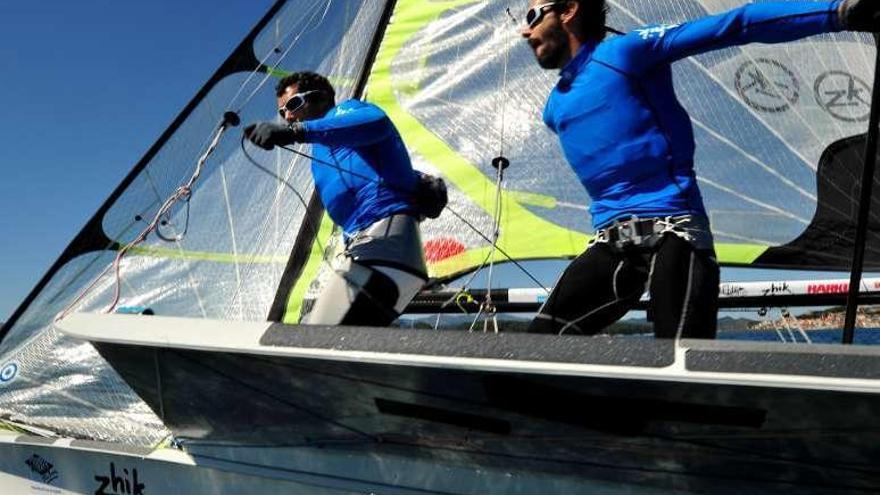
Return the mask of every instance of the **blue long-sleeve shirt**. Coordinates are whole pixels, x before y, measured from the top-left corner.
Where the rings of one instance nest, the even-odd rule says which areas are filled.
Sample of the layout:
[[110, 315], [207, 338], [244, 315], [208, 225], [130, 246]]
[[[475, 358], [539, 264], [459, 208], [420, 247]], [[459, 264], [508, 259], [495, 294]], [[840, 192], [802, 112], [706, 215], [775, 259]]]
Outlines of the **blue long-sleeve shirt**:
[[[407, 151], [398, 132], [386, 114], [375, 105], [357, 100], [347, 100], [332, 108], [324, 117], [303, 122], [304, 140], [312, 144], [313, 159], [311, 168], [317, 191], [328, 214], [349, 235], [395, 213], [416, 213], [411, 197], [418, 182]], [[339, 168], [335, 168], [319, 162], [328, 162]]]
[[752, 4], [723, 13], [676, 25], [653, 25], [598, 43], [586, 43], [561, 72], [560, 80], [549, 96], [543, 116], [545, 122], [559, 137], [565, 156], [592, 198], [591, 212], [595, 229], [603, 228], [615, 220], [635, 215], [644, 217], [691, 214], [706, 215], [693, 169], [694, 135], [689, 117], [675, 96], [670, 63], [688, 56], [751, 42], [774, 43], [794, 40], [816, 34], [840, 30], [837, 12], [839, 1], [829, 2], [785, 2]]

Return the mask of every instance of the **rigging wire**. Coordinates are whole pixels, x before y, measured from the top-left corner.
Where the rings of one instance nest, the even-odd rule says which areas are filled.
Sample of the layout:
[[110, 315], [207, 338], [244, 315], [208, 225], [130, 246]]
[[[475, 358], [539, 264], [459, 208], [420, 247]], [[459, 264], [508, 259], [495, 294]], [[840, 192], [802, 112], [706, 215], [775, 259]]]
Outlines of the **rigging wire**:
[[[291, 184], [286, 180], [261, 164], [247, 151], [245, 144], [247, 139], [243, 134], [239, 145], [243, 154], [248, 161], [259, 170], [273, 178], [293, 193], [306, 210], [308, 210], [308, 203], [299, 191]], [[315, 241], [323, 252], [324, 248], [318, 236], [319, 230], [311, 221], [306, 211], [304, 215], [304, 221], [308, 226], [315, 238]]]
[[[481, 314], [485, 312], [487, 317], [483, 320], [483, 331], [487, 332], [490, 318], [495, 332], [498, 334], [497, 309], [492, 300], [491, 293], [495, 261], [494, 257], [501, 231], [503, 196], [503, 190], [504, 170], [511, 164], [504, 154], [505, 149], [505, 119], [508, 101], [506, 97], [508, 77], [509, 54], [510, 48], [508, 36], [502, 36], [505, 41], [501, 83], [499, 131], [499, 155], [490, 162], [496, 170], [495, 190], [492, 238], [488, 255], [486, 259], [488, 263], [488, 271], [486, 281], [486, 297], [480, 305], [479, 310], [468, 331], [473, 330]], [[508, 17], [515, 23], [516, 21], [510, 11], [509, 0], [505, 11]]]
[[[162, 205], [159, 209], [160, 214], [154, 216], [153, 220], [140, 233], [133, 242], [123, 247], [118, 251], [113, 263], [104, 268], [88, 286], [63, 310], [55, 317], [56, 321], [66, 316], [72, 308], [84, 298], [111, 269], [116, 273], [116, 285], [113, 302], [104, 312], [111, 312], [119, 302], [121, 281], [119, 263], [126, 252], [144, 240], [150, 231], [155, 231], [159, 238], [168, 242], [178, 242], [184, 238], [188, 229], [189, 221], [189, 208], [192, 192], [192, 188], [200, 173], [205, 161], [201, 161], [196, 168], [196, 172], [185, 185], [178, 188]], [[229, 114], [234, 114], [236, 118], [264, 85], [287, 55], [296, 45], [302, 36], [315, 29], [322, 23], [333, 4], [332, 0], [327, 0], [319, 21], [313, 24], [312, 20], [316, 17], [318, 10], [314, 10], [311, 16], [301, 31], [296, 34], [293, 40], [278, 57], [278, 61], [265, 71], [265, 75], [241, 104], [236, 112], [226, 112], [223, 117], [225, 123]], [[186, 204], [184, 229], [178, 235], [166, 235], [161, 232], [161, 226], [170, 224], [170, 211], [172, 206], [182, 199]], [[276, 46], [276, 50], [270, 51], [248, 75], [244, 82], [240, 84], [236, 93], [230, 100], [227, 108], [230, 108], [257, 73], [261, 72], [266, 68], [265, 64], [274, 53], [280, 53]], [[213, 139], [209, 138], [209, 147], [210, 151], [203, 156], [205, 160], [219, 143], [219, 135], [215, 135]], [[283, 38], [288, 39], [293, 31]]]
[[[228, 112], [224, 116], [224, 123], [209, 144], [207, 150], [199, 160], [191, 178], [176, 190], [160, 207], [153, 219], [133, 241], [119, 249], [113, 263], [104, 269], [95, 279], [57, 318], [62, 318], [68, 314], [69, 310], [83, 299], [109, 271], [113, 270], [115, 278], [114, 294], [112, 302], [103, 312], [112, 312], [118, 304], [121, 294], [121, 261], [132, 248], [144, 241], [150, 232], [155, 232], [158, 238], [168, 242], [178, 242], [187, 235], [190, 218], [190, 201], [192, 197], [194, 184], [198, 180], [205, 162], [218, 145], [221, 136], [226, 129], [227, 117], [233, 112]], [[495, 251], [501, 254], [539, 287], [547, 291], [543, 284], [510, 255], [497, 245], [500, 230], [501, 214], [501, 186], [502, 176], [500, 170], [496, 184], [496, 198], [493, 230], [491, 238], [482, 233], [477, 227], [453, 209], [447, 206], [450, 213], [490, 245], [489, 253], [480, 265], [473, 270], [473, 276], [463, 288], [464, 293], [476, 274], [489, 264], [488, 282], [491, 287]], [[280, 55], [277, 62], [266, 73], [255, 89], [248, 94], [241, 104], [239, 111], [248, 104], [264, 85], [281, 62], [303, 35], [315, 29], [326, 17], [333, 2], [328, 0], [318, 22], [312, 23], [311, 19], [317, 17], [319, 10], [313, 10], [310, 20], [304, 29], [295, 35], [293, 40]], [[163, 226], [171, 224], [171, 208], [182, 200], [185, 204], [183, 227], [177, 234], [163, 233]], [[273, 177], [294, 193], [299, 201], [307, 207], [307, 203], [299, 192], [289, 182], [263, 166], [248, 153], [242, 140], [242, 150], [246, 158], [261, 171]], [[257, 73], [265, 69], [265, 62], [272, 56], [271, 52], [260, 62], [260, 66], [250, 73], [230, 102], [237, 100], [244, 89]], [[500, 149], [503, 157], [504, 143], [504, 114], [507, 106], [502, 97]], [[342, 170], [333, 164], [327, 163], [292, 148], [282, 147], [287, 150], [327, 166]], [[506, 51], [502, 87], [506, 88], [508, 62], [509, 55]], [[313, 225], [308, 225], [315, 232], [316, 244], [323, 252], [324, 248], [317, 236], [317, 228]], [[363, 179], [377, 181], [350, 171], [341, 170]], [[491, 305], [491, 295], [484, 304]], [[327, 262], [325, 252], [322, 261]], [[278, 46], [274, 53], [278, 53]]]
[[[307, 227], [313, 235], [315, 242], [318, 246], [322, 254], [321, 263], [328, 267], [338, 276], [345, 280], [347, 283], [356, 288], [370, 300], [374, 302], [377, 309], [384, 312], [389, 316], [393, 316], [392, 320], [397, 318], [397, 314], [391, 311], [382, 303], [382, 299], [373, 295], [366, 287], [366, 286], [351, 278], [345, 271], [337, 269], [328, 258], [332, 251], [324, 247], [321, 243], [319, 236], [319, 228], [314, 225], [308, 215], [308, 204], [300, 193], [294, 187], [281, 177], [258, 163], [246, 149], [245, 145], [246, 137], [243, 135], [240, 143], [242, 152], [249, 162], [263, 172], [281, 182], [284, 186], [293, 191], [297, 198], [304, 207], [304, 212], [303, 220]], [[281, 148], [308, 157], [309, 155], [300, 153], [293, 149], [279, 146]], [[322, 163], [319, 159], [311, 158], [319, 163]], [[344, 170], [335, 165], [331, 165], [340, 170]]]
[[144, 241], [150, 232], [158, 232], [159, 225], [178, 201], [188, 201], [192, 194], [193, 188], [201, 175], [205, 164], [219, 144], [221, 138], [230, 126], [237, 126], [240, 122], [238, 116], [234, 113], [227, 111], [215, 132], [213, 139], [197, 162], [194, 171], [186, 183], [178, 187], [165, 201], [148, 224], [133, 240], [119, 249], [113, 262], [109, 265], [62, 311], [55, 318], [56, 322], [64, 318], [98, 283], [106, 274], [112, 270], [114, 274], [114, 281], [113, 298], [109, 306], [104, 309], [103, 313], [110, 313], [116, 308], [121, 296], [121, 262], [127, 252]]
[[[342, 172], [347, 173], [354, 177], [385, 186], [394, 189], [394, 187], [382, 181], [348, 170], [342, 168], [335, 164], [324, 161], [291, 147], [283, 146], [279, 147], [293, 153], [312, 160], [316, 163], [333, 168]], [[547, 291], [546, 287], [524, 267], [501, 247], [496, 245], [495, 249], [510, 262], [523, 272], [527, 276], [540, 288]], [[492, 240], [472, 223], [463, 216], [448, 205], [444, 208], [480, 237], [487, 242], [494, 244]], [[475, 270], [479, 271], [479, 267]]]
[[[344, 169], [338, 165], [317, 158], [289, 146], [277, 146], [280, 148], [297, 155], [311, 160], [315, 163], [332, 168], [360, 179], [394, 189], [392, 185], [382, 181], [353, 171]], [[246, 137], [242, 135], [240, 145], [244, 156], [252, 165], [293, 191], [299, 201], [307, 208], [307, 203], [299, 191], [284, 179], [262, 165], [246, 150]], [[314, 225], [308, 216], [304, 215], [303, 220], [313, 235], [322, 253], [322, 258], [321, 262], [327, 264], [337, 274], [344, 277], [342, 273], [332, 267], [332, 263], [327, 259], [328, 253], [319, 242], [318, 227]], [[466, 289], [493, 254], [491, 249], [479, 267], [474, 270], [464, 288], [442, 304], [441, 307], [445, 307], [456, 302], [462, 293], [467, 293]], [[545, 291], [547, 290], [533, 275], [501, 248], [496, 245], [496, 250], [503, 255]], [[446, 209], [485, 240], [495, 246], [495, 241], [486, 236], [470, 222], [447, 205]], [[367, 297], [374, 298], [359, 284], [353, 283], [354, 286], [365, 292]], [[435, 328], [439, 327], [439, 313]], [[477, 315], [477, 319], [484, 309], [481, 304], [481, 311]], [[497, 239], [497, 222], [495, 239]], [[497, 321], [495, 327], [497, 333]]]
[[[323, 11], [320, 18], [317, 22], [313, 22], [318, 10], [314, 10], [308, 21], [305, 22], [303, 28], [280, 54], [278, 45], [272, 50], [260, 61], [258, 66], [249, 74], [247, 79], [239, 86], [239, 90], [230, 101], [230, 107], [238, 98], [244, 89], [257, 73], [262, 72], [265, 67], [264, 75], [254, 89], [245, 97], [243, 102], [238, 107], [235, 113], [240, 113], [250, 102], [278, 69], [281, 63], [304, 35], [314, 30], [322, 24], [328, 13], [333, 2], [332, 0], [328, 0]], [[272, 56], [278, 54], [277, 60], [271, 67], [267, 67], [265, 64]], [[287, 34], [279, 43], [288, 38], [291, 34]]]

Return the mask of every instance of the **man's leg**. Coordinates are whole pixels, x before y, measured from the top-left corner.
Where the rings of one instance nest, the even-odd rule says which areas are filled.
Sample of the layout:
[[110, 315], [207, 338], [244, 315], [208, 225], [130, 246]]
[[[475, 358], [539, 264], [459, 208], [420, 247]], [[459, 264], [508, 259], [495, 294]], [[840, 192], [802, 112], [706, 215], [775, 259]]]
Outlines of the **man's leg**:
[[688, 242], [673, 234], [666, 234], [659, 246], [654, 258], [650, 284], [651, 304], [656, 338], [714, 338], [716, 334], [719, 282], [719, 269], [714, 253], [710, 250], [697, 250]]
[[553, 291], [530, 325], [528, 331], [535, 333], [574, 334], [594, 334], [621, 318], [639, 299], [643, 292], [647, 278], [647, 266], [636, 257], [629, 257], [616, 253], [607, 244], [597, 243], [590, 247], [569, 265], [557, 283]]
[[311, 307], [301, 319], [301, 323], [306, 324], [386, 326], [395, 320], [424, 283], [423, 279], [402, 271], [384, 267], [370, 267], [353, 262], [350, 258], [346, 258], [343, 262], [339, 263], [328, 277]]

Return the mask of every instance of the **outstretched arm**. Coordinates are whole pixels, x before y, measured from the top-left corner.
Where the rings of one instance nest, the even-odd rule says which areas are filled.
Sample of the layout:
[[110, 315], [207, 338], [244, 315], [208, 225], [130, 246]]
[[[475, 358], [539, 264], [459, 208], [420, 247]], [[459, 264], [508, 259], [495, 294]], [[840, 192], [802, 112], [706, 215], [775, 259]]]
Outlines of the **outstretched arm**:
[[392, 135], [395, 131], [392, 123], [385, 113], [374, 105], [362, 103], [351, 103], [337, 108], [333, 114], [317, 119], [286, 124], [267, 122], [251, 124], [244, 129], [245, 136], [254, 144], [269, 151], [275, 146], [282, 146], [299, 142], [318, 143], [330, 146], [341, 146], [356, 147], [376, 143]]
[[791, 41], [818, 34], [843, 30], [838, 13], [841, 4], [840, 0], [830, 2], [772, 2], [746, 5], [723, 13], [675, 25], [651, 26], [635, 30], [620, 40], [625, 51], [629, 52], [623, 69], [634, 74], [643, 73], [660, 64], [665, 64], [700, 53], [753, 42], [772, 43]]

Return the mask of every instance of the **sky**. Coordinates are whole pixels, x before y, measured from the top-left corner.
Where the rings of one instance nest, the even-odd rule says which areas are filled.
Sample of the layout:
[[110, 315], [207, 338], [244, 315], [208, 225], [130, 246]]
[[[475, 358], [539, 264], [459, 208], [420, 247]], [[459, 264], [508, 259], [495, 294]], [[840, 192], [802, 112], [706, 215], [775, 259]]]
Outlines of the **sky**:
[[274, 1], [270, 0], [157, 0], [130, 2], [103, 0], [72, 1], [50, 0], [38, 2], [0, 2], [0, 168], [0, 233], [0, 321], [5, 321], [101, 204]]
[[[71, 1], [52, 0], [41, 2], [0, 2], [0, 128], [0, 233], [0, 321], [6, 320], [94, 212], [274, 1], [270, 0], [151, 0], [147, 2], [124, 2], [105, 0]], [[731, 278], [776, 279], [792, 275], [758, 271], [742, 274], [728, 271]], [[561, 263], [538, 265], [535, 273], [549, 285]], [[516, 269], [502, 269], [500, 277], [516, 277]]]

